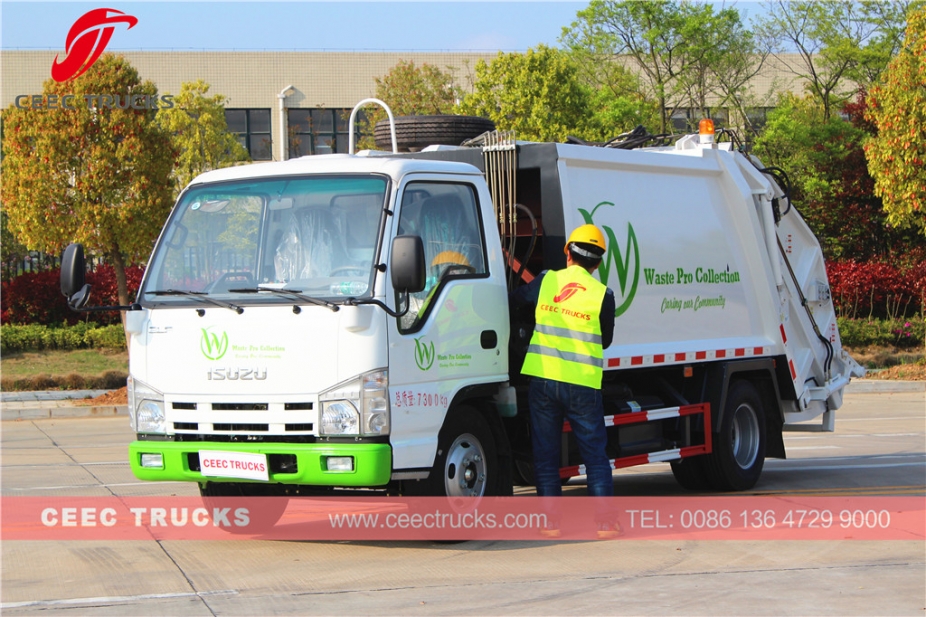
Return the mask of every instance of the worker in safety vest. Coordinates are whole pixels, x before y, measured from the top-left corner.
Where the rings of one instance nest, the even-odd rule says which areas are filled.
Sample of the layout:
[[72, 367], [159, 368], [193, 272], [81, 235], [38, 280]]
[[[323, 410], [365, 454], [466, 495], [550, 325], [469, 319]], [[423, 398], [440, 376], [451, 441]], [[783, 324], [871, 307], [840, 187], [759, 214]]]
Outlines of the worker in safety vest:
[[[606, 249], [605, 235], [595, 226], [588, 223], [572, 231], [564, 248], [567, 267], [562, 270], [544, 272], [529, 284], [511, 293], [510, 300], [513, 310], [532, 303], [534, 307], [535, 325], [521, 372], [531, 377], [529, 393], [534, 478], [538, 497], [560, 496], [562, 492], [560, 476], [562, 431], [564, 418], [569, 420], [586, 468], [588, 495], [608, 497], [613, 495], [612, 467], [606, 452], [607, 440], [601, 393], [603, 352], [613, 339], [615, 304], [613, 292], [592, 276], [600, 264]], [[616, 521], [599, 519], [599, 537], [612, 537], [620, 534]], [[550, 535], [558, 535], [558, 529], [553, 528]]]

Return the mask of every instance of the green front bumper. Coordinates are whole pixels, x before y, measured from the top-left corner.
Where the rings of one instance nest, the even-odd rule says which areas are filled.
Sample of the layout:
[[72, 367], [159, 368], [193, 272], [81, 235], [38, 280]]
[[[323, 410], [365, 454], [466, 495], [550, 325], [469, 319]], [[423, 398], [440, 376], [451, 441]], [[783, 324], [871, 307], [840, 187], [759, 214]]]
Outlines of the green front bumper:
[[[387, 444], [329, 444], [182, 442], [154, 441], [135, 441], [129, 445], [130, 464], [134, 475], [141, 480], [155, 481], [226, 482], [251, 482], [251, 480], [205, 476], [191, 468], [191, 463], [197, 464], [199, 450], [253, 453], [271, 455], [291, 455], [296, 457], [296, 473], [274, 472], [271, 464], [269, 483], [276, 483], [315, 486], [366, 487], [382, 486], [388, 483], [391, 475], [391, 447]], [[350, 471], [327, 471], [326, 458], [349, 456], [354, 457], [354, 469]], [[163, 468], [141, 467], [141, 454], [161, 454], [163, 458]]]

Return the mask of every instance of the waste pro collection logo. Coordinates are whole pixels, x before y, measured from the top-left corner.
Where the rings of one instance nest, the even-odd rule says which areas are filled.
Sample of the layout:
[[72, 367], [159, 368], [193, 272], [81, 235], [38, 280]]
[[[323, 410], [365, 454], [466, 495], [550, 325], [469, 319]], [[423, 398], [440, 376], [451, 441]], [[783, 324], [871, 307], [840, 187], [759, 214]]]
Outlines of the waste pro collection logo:
[[201, 351], [206, 358], [213, 361], [221, 359], [226, 353], [228, 349], [228, 336], [224, 330], [220, 333], [210, 332], [211, 327], [207, 328], [203, 328], [200, 343]]
[[429, 370], [433, 364], [435, 357], [435, 349], [433, 341], [427, 343], [420, 338], [415, 340], [415, 352], [414, 352], [416, 364], [420, 370], [425, 371]]
[[[639, 245], [632, 225], [628, 221], [626, 239], [623, 245], [623, 252], [613, 229], [605, 225], [598, 225], [607, 235], [607, 251], [598, 270], [601, 282], [610, 288], [609, 281], [612, 271], [616, 276], [616, 288], [612, 287], [616, 297], [616, 304], [615, 317], [622, 315], [630, 306], [636, 294], [640, 276], [640, 270]], [[613, 202], [604, 201], [599, 203], [589, 212], [581, 208], [578, 209], [586, 224], [597, 224], [592, 220], [595, 213], [601, 206], [615, 206]]]
[[[51, 67], [51, 77], [58, 83], [71, 82], [85, 74], [104, 52], [118, 25], [124, 25], [129, 30], [138, 23], [138, 19], [119, 10], [108, 8], [99, 8], [90, 11], [79, 17], [70, 28], [65, 39], [65, 53], [63, 58], [57, 53]], [[76, 100], [83, 100], [88, 108], [133, 110], [169, 108], [174, 106], [172, 95], [122, 93], [100, 94], [18, 94], [14, 100], [15, 107], [21, 109], [58, 109], [77, 110]]]
[[66, 57], [59, 63], [57, 54], [51, 70], [51, 75], [56, 82], [63, 82], [78, 77], [87, 71], [105, 50], [115, 30], [114, 24], [123, 23], [130, 29], [138, 23], [138, 19], [119, 10], [107, 8], [100, 8], [89, 11], [76, 20], [67, 34], [65, 45]]

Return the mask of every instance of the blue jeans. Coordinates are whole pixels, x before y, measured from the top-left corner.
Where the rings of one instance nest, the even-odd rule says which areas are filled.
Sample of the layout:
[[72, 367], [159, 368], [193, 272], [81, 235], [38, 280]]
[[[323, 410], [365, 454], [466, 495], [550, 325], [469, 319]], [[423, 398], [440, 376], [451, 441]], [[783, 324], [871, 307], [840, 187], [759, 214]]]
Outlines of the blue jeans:
[[568, 419], [578, 443], [581, 457], [586, 467], [588, 495], [593, 496], [613, 496], [612, 467], [606, 453], [607, 436], [603, 418], [603, 404], [600, 390], [536, 377], [532, 377], [529, 389], [529, 400], [535, 483], [538, 497], [560, 496], [562, 491], [559, 473], [561, 462], [562, 431], [564, 418]]

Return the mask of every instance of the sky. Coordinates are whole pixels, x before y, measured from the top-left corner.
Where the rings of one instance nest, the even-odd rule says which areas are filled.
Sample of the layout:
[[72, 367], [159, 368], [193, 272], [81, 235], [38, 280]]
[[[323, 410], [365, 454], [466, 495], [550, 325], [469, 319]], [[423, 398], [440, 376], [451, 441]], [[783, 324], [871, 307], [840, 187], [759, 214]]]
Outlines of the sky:
[[[118, 23], [106, 49], [113, 51], [144, 50], [276, 50], [425, 51], [523, 51], [541, 44], [557, 46], [563, 28], [574, 22], [577, 12], [588, 6], [588, 1], [525, 0], [519, 1], [413, 1], [409, 2], [344, 0], [336, 2], [306, 1], [268, 2], [221, 1], [177, 2], [125, 0], [99, 0], [95, 2], [0, 1], [0, 49], [35, 49], [64, 50], [66, 34], [77, 18], [93, 8], [113, 8], [138, 18], [138, 23], [130, 30]], [[756, 2], [739, 2], [735, 6], [751, 14], [761, 6]]]

